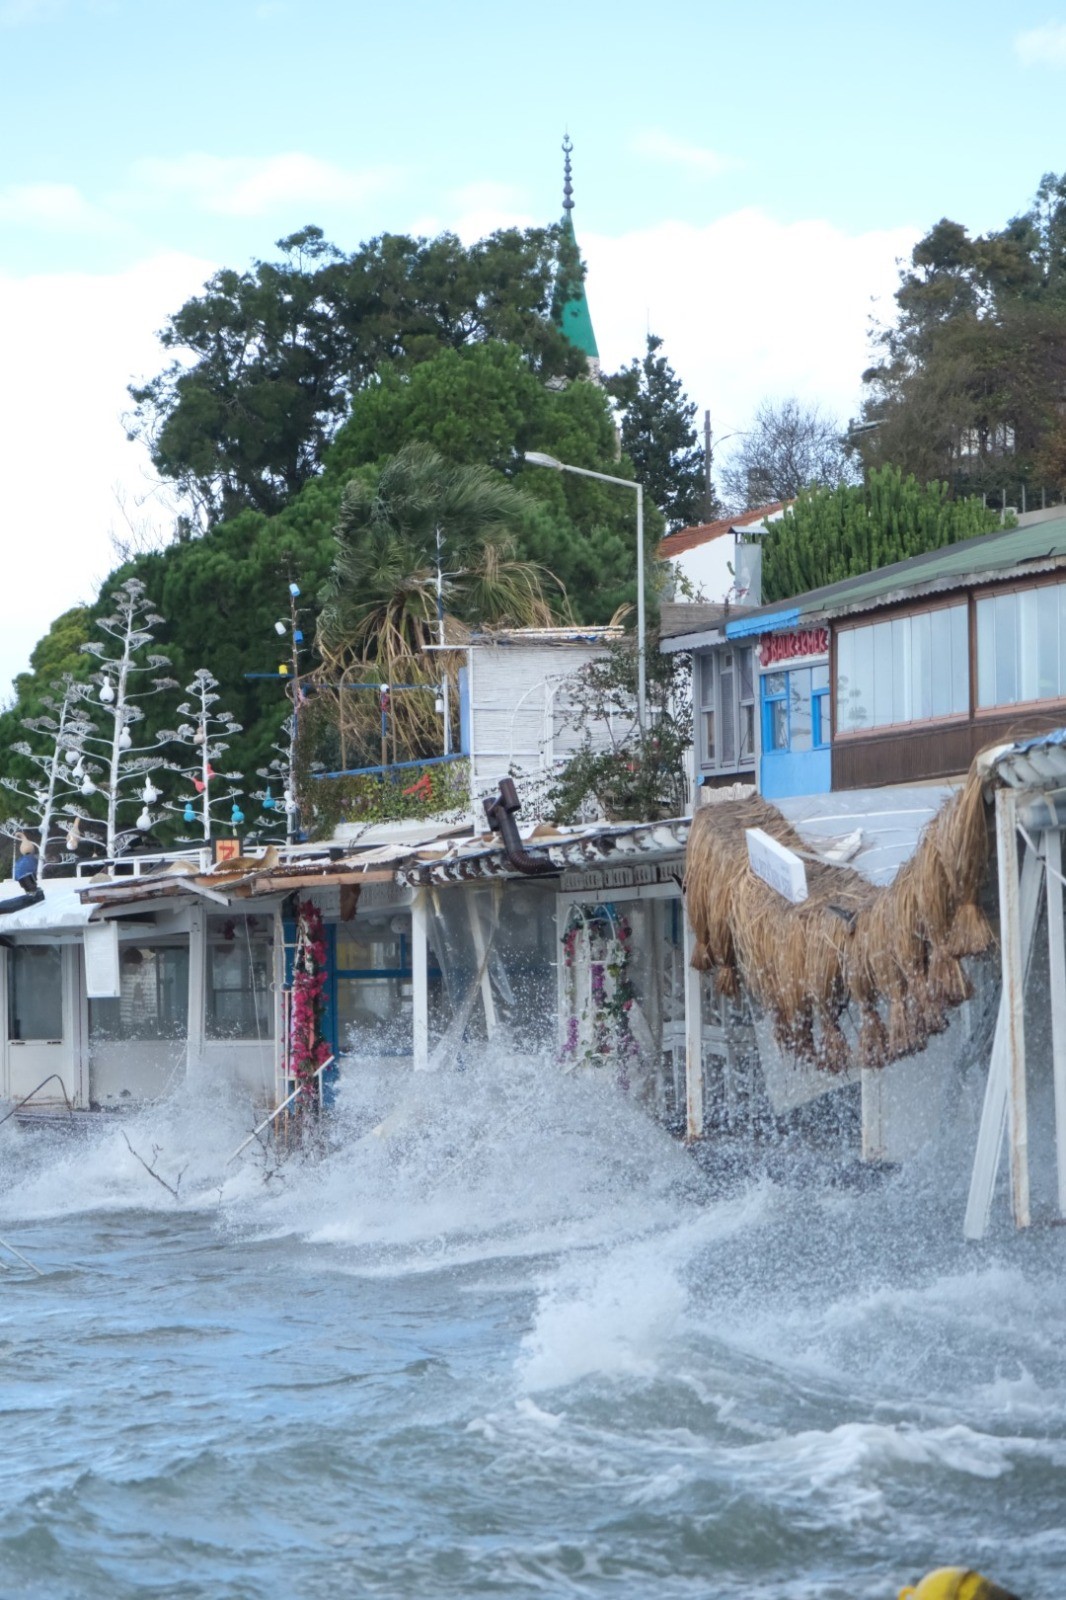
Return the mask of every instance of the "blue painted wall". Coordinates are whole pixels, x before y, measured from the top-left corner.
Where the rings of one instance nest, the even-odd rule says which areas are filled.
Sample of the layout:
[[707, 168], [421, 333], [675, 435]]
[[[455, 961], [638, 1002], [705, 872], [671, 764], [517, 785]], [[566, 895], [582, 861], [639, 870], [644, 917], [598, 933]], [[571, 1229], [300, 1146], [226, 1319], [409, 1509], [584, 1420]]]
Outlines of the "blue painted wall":
[[768, 799], [799, 795], [828, 793], [831, 788], [831, 753], [828, 747], [800, 752], [773, 751], [762, 754], [760, 765], [760, 792]]

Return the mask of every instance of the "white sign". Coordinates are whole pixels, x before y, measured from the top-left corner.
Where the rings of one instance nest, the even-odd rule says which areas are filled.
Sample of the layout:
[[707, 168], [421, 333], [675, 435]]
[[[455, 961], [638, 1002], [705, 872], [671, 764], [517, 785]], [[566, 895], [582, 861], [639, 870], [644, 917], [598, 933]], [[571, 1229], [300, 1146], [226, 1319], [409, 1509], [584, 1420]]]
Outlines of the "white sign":
[[750, 867], [755, 874], [791, 903], [800, 903], [809, 898], [805, 867], [800, 857], [762, 830], [756, 829], [745, 829]]
[[84, 954], [87, 997], [91, 999], [118, 998], [121, 994], [118, 935], [118, 923], [106, 922], [87, 925], [84, 930]]

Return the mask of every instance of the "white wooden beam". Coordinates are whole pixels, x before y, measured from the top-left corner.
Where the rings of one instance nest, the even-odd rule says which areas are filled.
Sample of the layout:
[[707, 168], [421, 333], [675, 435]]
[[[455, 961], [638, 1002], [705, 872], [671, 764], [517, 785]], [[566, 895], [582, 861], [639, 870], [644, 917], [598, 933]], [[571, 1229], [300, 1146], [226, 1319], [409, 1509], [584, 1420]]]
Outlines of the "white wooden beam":
[[1062, 864], [1062, 839], [1060, 830], [1054, 829], [1044, 833], [1048, 925], [1049, 967], [1052, 1031], [1052, 1046], [1058, 1207], [1060, 1216], [1066, 1216], [1066, 936], [1063, 919]]
[[[971, 1239], [983, 1238], [988, 1226], [1002, 1146], [1007, 1127], [1011, 1084], [1009, 1039], [1011, 1000], [1008, 988], [1004, 944], [1004, 968], [1000, 1003], [993, 1042], [964, 1226], [964, 1236]], [[1017, 834], [1012, 831], [1011, 849], [1014, 877], [1013, 897], [1020, 943], [1021, 997], [1031, 959], [1039, 908], [1043, 863], [1033, 850], [1026, 850], [1019, 880], [1017, 869]], [[1001, 944], [1003, 940], [1003, 860], [999, 861], [1001, 912]], [[997, 836], [1000, 817], [997, 811]]]
[[413, 1067], [415, 1071], [427, 1070], [429, 1063], [428, 975], [428, 891], [421, 887], [415, 893], [411, 908], [412, 924], [412, 1045]]
[[684, 938], [683, 942], [686, 1061], [686, 1138], [693, 1141], [702, 1137], [704, 1130], [704, 1103], [702, 1047], [702, 974], [692, 966], [692, 956], [696, 941], [685, 906], [683, 914]]

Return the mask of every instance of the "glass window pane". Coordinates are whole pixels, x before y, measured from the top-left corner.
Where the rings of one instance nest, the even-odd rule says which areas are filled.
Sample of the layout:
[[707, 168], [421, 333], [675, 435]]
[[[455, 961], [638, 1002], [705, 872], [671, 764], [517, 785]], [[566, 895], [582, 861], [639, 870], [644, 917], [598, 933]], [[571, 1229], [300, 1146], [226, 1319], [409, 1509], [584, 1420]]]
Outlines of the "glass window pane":
[[89, 1036], [96, 1040], [123, 1041], [177, 1039], [186, 1037], [188, 1022], [188, 946], [156, 947], [123, 945], [120, 956], [120, 997], [89, 1001]]
[[705, 652], [699, 656], [700, 700], [701, 707], [708, 708], [713, 707], [714, 677], [714, 658], [710, 652]]
[[854, 630], [853, 673], [845, 725], [850, 728], [864, 728], [872, 725], [873, 707], [873, 629], [869, 627]]
[[911, 720], [928, 720], [932, 713], [932, 627], [930, 614], [926, 612], [910, 617], [911, 651]]
[[838, 731], [842, 731], [849, 726], [850, 696], [854, 670], [854, 630], [848, 629], [838, 633], [836, 641], [836, 661], [837, 671], [836, 688], [837, 700], [836, 723]]
[[892, 722], [896, 724], [909, 722], [913, 717], [911, 690], [911, 663], [912, 655], [910, 618], [898, 618], [886, 625], [891, 631]]
[[9, 951], [9, 1038], [13, 1040], [61, 1040], [63, 1035], [61, 951], [58, 946], [37, 946], [17, 945]]
[[358, 934], [349, 930], [338, 929], [336, 939], [336, 966], [338, 971], [365, 971], [400, 968], [401, 964], [400, 936], [391, 932], [386, 926], [378, 924]]
[[976, 608], [977, 640], [977, 704], [980, 708], [995, 705], [996, 657], [994, 598], [985, 598], [977, 601]]
[[817, 692], [823, 689], [827, 689], [829, 685], [829, 671], [828, 664], [811, 668], [811, 682], [812, 692]]
[[411, 1051], [412, 1025], [412, 986], [410, 978], [387, 978], [337, 979], [337, 1013], [338, 1041], [343, 1051], [357, 1055], [409, 1055]]
[[1022, 701], [1032, 701], [1038, 699], [1038, 590], [1032, 589], [1018, 593], [1014, 597], [1017, 615], [1018, 639], [1017, 651], [1018, 667], [1018, 698]]
[[968, 714], [970, 706], [970, 652], [968, 606], [964, 604], [949, 608], [946, 615], [950, 618], [951, 660], [951, 691], [950, 710], [952, 714]]
[[740, 740], [739, 759], [741, 763], [753, 759], [755, 750], [755, 709], [752, 703], [741, 705], [740, 712]]
[[953, 638], [952, 627], [953, 609], [943, 609], [930, 612], [932, 645], [931, 702], [931, 716], [938, 718], [950, 714], [952, 707], [952, 658]]
[[713, 765], [716, 760], [715, 715], [713, 710], [704, 713], [702, 721], [703, 725], [703, 753], [702, 757], [704, 764]]
[[1059, 600], [1056, 586], [1046, 586], [1036, 590], [1037, 602], [1036, 680], [1034, 699], [1051, 699], [1058, 697], [1060, 676], [1059, 661], [1059, 629], [1058, 622]]
[[812, 695], [812, 740], [814, 748], [822, 748], [829, 744], [829, 697], [828, 690], [820, 690]]
[[1012, 594], [995, 597], [994, 606], [995, 649], [996, 655], [995, 704], [1004, 705], [1017, 703], [1019, 695], [1017, 596]]
[[722, 673], [720, 683], [721, 689], [719, 737], [720, 745], [720, 759], [723, 767], [728, 767], [735, 763], [735, 729], [733, 688], [734, 690], [734, 675], [731, 669]]
[[1059, 620], [1058, 624], [1060, 673], [1058, 687], [1058, 692], [1060, 696], [1066, 695], [1066, 583], [1054, 586], [1058, 597]]
[[874, 625], [870, 630], [873, 654], [872, 713], [871, 726], [884, 726], [896, 720], [893, 698], [894, 676], [892, 666], [893, 625], [890, 621]]
[[738, 651], [739, 687], [739, 697], [742, 702], [754, 700], [754, 651], [751, 647]]
[[800, 669], [790, 673], [789, 714], [789, 747], [793, 752], [811, 750], [812, 744], [811, 669]]
[[763, 693], [765, 698], [785, 695], [787, 691], [787, 673], [774, 673], [763, 676]]
[[769, 703], [768, 742], [772, 750], [786, 750], [788, 746], [788, 723], [787, 702], [783, 699], [775, 699]]

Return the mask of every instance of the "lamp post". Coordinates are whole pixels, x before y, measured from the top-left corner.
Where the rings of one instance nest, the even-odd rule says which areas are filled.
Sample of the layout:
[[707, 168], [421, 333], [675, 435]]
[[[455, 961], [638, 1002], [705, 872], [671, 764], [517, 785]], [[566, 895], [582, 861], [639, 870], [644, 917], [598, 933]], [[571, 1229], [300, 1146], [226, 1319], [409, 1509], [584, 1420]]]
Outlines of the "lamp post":
[[642, 738], [645, 730], [646, 714], [645, 588], [643, 534], [643, 485], [639, 482], [564, 463], [544, 452], [526, 451], [524, 457], [525, 462], [563, 472], [567, 472], [635, 490], [636, 496], [637, 584], [637, 630], [638, 652], [637, 695], [637, 716], [639, 733]]

